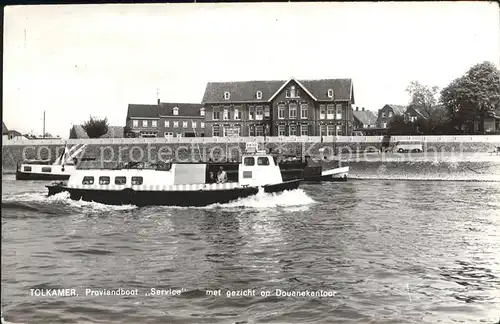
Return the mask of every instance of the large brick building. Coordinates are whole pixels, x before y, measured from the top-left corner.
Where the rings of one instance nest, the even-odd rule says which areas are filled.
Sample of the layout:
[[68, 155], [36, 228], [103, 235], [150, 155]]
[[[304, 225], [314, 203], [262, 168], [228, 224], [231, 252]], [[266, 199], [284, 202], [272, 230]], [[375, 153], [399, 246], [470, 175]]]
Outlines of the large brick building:
[[354, 93], [351, 79], [296, 80], [292, 79], [285, 81], [254, 81], [232, 82], [208, 82], [202, 102], [205, 108], [206, 118], [205, 136], [229, 136], [233, 135], [246, 136], [308, 136], [331, 135], [351, 135], [353, 128], [353, 115]]
[[201, 104], [183, 103], [166, 103], [158, 101], [157, 105], [135, 104], [129, 104], [127, 113], [126, 124], [131, 132], [136, 134], [136, 136], [147, 137], [187, 137], [204, 136], [205, 118], [205, 110]]

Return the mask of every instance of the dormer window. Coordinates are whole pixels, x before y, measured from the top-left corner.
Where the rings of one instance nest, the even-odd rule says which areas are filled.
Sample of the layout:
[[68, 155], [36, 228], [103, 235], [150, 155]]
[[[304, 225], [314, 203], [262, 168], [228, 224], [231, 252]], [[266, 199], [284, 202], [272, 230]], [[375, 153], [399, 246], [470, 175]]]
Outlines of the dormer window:
[[329, 89], [327, 94], [329, 98], [333, 98], [333, 96], [334, 92], [333, 94], [333, 89]]
[[226, 91], [225, 93], [224, 91], [224, 98], [225, 100], [229, 100], [230, 98], [230, 93]]
[[205, 109], [203, 106], [200, 110], [200, 114], [201, 116], [205, 116]]
[[178, 107], [174, 107], [173, 110], [173, 115], [178, 115], [178, 109], [179, 111]]
[[260, 100], [261, 98], [262, 100], [262, 91], [257, 91], [256, 94], [256, 98]]

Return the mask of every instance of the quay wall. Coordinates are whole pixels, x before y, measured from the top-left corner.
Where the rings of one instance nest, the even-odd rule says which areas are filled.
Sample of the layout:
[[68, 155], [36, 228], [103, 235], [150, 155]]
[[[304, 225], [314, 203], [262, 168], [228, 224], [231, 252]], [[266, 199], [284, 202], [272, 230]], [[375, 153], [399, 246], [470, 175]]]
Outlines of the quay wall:
[[[382, 144], [383, 136], [330, 137], [301, 137], [291, 138], [285, 137], [217, 138], [135, 138], [59, 140], [26, 140], [4, 141], [2, 147], [2, 168], [4, 172], [15, 171], [17, 163], [21, 162], [25, 159], [55, 159], [62, 151], [65, 145], [87, 144], [79, 158], [94, 158], [103, 165], [106, 163], [134, 161], [148, 161], [152, 162], [170, 160], [180, 162], [187, 162], [206, 161], [211, 158], [213, 161], [238, 160], [247, 142], [258, 142], [261, 148], [270, 149], [275, 153], [303, 156], [319, 156], [322, 148], [324, 156], [334, 160], [334, 150], [342, 152], [342, 158], [353, 162], [357, 159], [363, 159], [363, 155], [358, 153], [370, 150], [378, 150]], [[434, 154], [488, 153], [500, 144], [500, 135], [491, 136], [391, 136], [391, 146], [400, 140], [417, 140], [422, 141], [425, 153]]]

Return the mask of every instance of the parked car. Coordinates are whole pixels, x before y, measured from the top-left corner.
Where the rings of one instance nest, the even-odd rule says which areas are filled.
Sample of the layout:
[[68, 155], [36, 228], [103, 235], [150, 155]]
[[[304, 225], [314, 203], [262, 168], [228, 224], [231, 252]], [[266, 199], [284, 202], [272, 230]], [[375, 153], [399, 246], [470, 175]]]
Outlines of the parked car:
[[419, 152], [423, 152], [423, 145], [421, 141], [413, 141], [407, 140], [409, 141], [398, 141], [394, 147], [393, 151], [400, 153], [409, 152], [414, 152], [418, 153]]

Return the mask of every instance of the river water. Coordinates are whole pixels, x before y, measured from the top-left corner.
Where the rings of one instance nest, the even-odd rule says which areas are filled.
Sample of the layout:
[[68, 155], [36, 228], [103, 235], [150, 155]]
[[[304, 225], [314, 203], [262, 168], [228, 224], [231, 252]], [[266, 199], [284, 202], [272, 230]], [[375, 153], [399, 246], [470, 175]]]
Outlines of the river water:
[[[349, 323], [497, 323], [500, 318], [500, 182], [484, 180], [480, 182], [382, 179], [354, 179], [344, 183], [305, 184], [298, 190], [277, 195], [261, 195], [226, 205], [201, 208], [136, 208], [131, 206], [111, 207], [98, 204], [72, 201], [63, 195], [47, 198], [42, 182], [16, 182], [12, 175], [2, 179], [2, 309], [5, 320], [18, 323]], [[74, 289], [77, 296], [32, 296], [31, 289], [60, 288]], [[96, 295], [120, 288], [139, 294], [134, 296]], [[163, 291], [163, 297], [151, 293], [152, 288]], [[284, 292], [303, 296], [278, 296]], [[304, 296], [313, 291], [317, 296]]]

